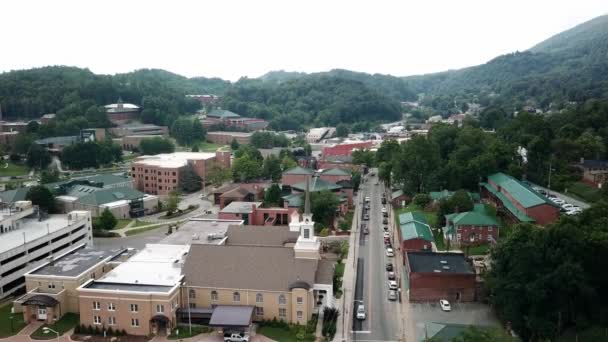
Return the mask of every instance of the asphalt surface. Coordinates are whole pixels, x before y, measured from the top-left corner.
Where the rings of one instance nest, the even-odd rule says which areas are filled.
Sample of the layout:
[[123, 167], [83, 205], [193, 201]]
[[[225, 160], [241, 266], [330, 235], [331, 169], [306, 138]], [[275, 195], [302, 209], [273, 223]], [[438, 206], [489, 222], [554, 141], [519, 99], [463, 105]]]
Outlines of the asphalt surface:
[[[361, 236], [359, 244], [357, 274], [355, 293], [355, 299], [363, 302], [365, 306], [367, 317], [362, 321], [355, 319], [353, 323], [353, 341], [399, 341], [402, 334], [400, 305], [398, 301], [388, 301], [387, 273], [385, 267], [387, 262], [392, 262], [396, 267], [396, 258], [386, 256], [383, 235], [382, 212], [381, 195], [384, 190], [383, 184], [375, 185], [377, 177], [370, 177], [361, 187], [362, 199], [368, 195], [370, 199], [369, 221], [361, 221], [369, 227], [370, 234]], [[355, 302], [355, 311], [358, 303]]]

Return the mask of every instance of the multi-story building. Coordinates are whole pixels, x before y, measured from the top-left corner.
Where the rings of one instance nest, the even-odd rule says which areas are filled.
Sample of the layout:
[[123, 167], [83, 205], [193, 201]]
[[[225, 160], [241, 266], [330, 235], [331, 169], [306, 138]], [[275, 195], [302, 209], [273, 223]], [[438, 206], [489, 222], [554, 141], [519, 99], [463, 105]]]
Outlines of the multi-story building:
[[130, 335], [168, 334], [177, 324], [176, 312], [180, 304], [180, 287], [183, 278], [182, 265], [189, 249], [187, 245], [148, 244], [144, 249], [119, 265], [99, 279], [92, 279], [78, 287], [80, 322], [86, 326], [111, 327], [115, 330], [124, 330]]
[[4, 147], [6, 150], [10, 150], [11, 148], [14, 144], [17, 138], [17, 137], [20, 133], [16, 131], [11, 131], [13, 132], [0, 132], [0, 145]]
[[202, 125], [207, 128], [217, 125], [225, 125], [223, 126], [249, 131], [263, 130], [268, 127], [268, 121], [262, 119], [242, 117], [237, 114], [227, 110], [215, 109], [206, 115], [201, 121]]
[[420, 212], [407, 212], [399, 215], [399, 228], [398, 232], [400, 240], [401, 250], [405, 256], [406, 251], [432, 251], [434, 240], [432, 232], [424, 214]]
[[136, 159], [132, 165], [131, 171], [135, 188], [146, 193], [162, 195], [166, 195], [179, 188], [180, 173], [187, 167], [191, 167], [198, 176], [205, 180], [209, 169], [214, 163], [221, 163], [222, 166], [229, 167], [230, 159], [225, 158], [224, 154], [231, 153], [226, 151], [218, 151], [215, 153], [191, 152], [179, 152], [149, 156], [142, 156]]
[[574, 165], [582, 171], [582, 181], [588, 184], [596, 187], [604, 185], [608, 179], [608, 160], [590, 160], [582, 158], [578, 161], [580, 162]]
[[75, 211], [62, 215], [43, 215], [28, 201], [16, 202], [11, 206], [3, 206], [0, 210], [0, 267], [0, 299], [8, 296], [23, 288], [25, 284], [24, 274], [44, 263], [51, 256], [61, 254], [83, 244], [89, 246], [93, 245], [92, 235], [91, 214], [87, 211]]
[[262, 202], [242, 202], [234, 201], [219, 211], [218, 219], [229, 220], [243, 220], [245, 225], [256, 225], [260, 226], [269, 225], [287, 225], [292, 213], [298, 210], [294, 208], [287, 208], [275, 207], [265, 208], [261, 206]]
[[186, 97], [194, 99], [198, 101], [203, 105], [208, 104], [212, 104], [218, 101], [220, 97], [216, 95], [212, 94], [194, 94], [190, 95], [186, 95]]
[[66, 313], [79, 313], [79, 300], [77, 288], [91, 279], [98, 279], [115, 267], [120, 261], [122, 255], [128, 254], [128, 249], [100, 250], [86, 248], [82, 245], [57, 257], [49, 257], [47, 262], [25, 274], [26, 294], [16, 299], [13, 304], [13, 313], [23, 313], [24, 321], [28, 323], [35, 321], [44, 321], [50, 324], [57, 320]]
[[507, 221], [515, 223], [522, 222], [534, 222], [541, 225], [549, 224], [554, 222], [558, 219], [560, 210], [558, 206], [549, 200], [543, 195], [537, 192], [527, 185], [519, 181], [508, 175], [501, 173], [497, 173], [489, 176], [487, 183], [481, 183], [481, 195], [483, 199], [497, 207], [498, 214], [502, 216]]
[[152, 124], [146, 124], [130, 123], [128, 124], [123, 124], [116, 127], [110, 128], [110, 132], [116, 136], [120, 137], [131, 136], [168, 136], [168, 126], [159, 126]]
[[246, 132], [233, 132], [215, 131], [213, 132], [207, 132], [206, 139], [211, 142], [216, 144], [220, 144], [224, 145], [229, 144], [235, 139], [240, 145], [248, 145], [251, 139], [252, 133]]
[[443, 229], [444, 238], [451, 241], [455, 245], [476, 245], [480, 244], [493, 243], [497, 241], [499, 236], [499, 225], [495, 218], [489, 215], [486, 212], [483, 204], [476, 204], [473, 210], [470, 211], [445, 215], [446, 225]]
[[136, 105], [128, 103], [123, 103], [122, 99], [119, 98], [117, 103], [111, 104], [105, 106], [107, 116], [109, 120], [113, 123], [118, 124], [122, 124], [135, 119], [139, 116], [140, 107]]

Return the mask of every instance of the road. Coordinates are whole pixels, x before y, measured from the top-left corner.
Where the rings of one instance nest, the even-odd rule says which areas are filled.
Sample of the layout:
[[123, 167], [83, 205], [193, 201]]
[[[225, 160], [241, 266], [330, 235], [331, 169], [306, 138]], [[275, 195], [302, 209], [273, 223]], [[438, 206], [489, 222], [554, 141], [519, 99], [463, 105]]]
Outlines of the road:
[[362, 198], [369, 195], [370, 199], [369, 221], [362, 221], [368, 225], [370, 234], [361, 236], [359, 245], [358, 254], [357, 276], [355, 290], [355, 301], [363, 301], [367, 310], [367, 317], [365, 321], [354, 320], [353, 325], [353, 341], [401, 341], [403, 333], [400, 305], [398, 301], [388, 301], [386, 262], [391, 262], [399, 269], [396, 258], [386, 256], [383, 235], [383, 222], [381, 196], [384, 189], [383, 184], [375, 185], [377, 177], [369, 177], [367, 181], [361, 185]]

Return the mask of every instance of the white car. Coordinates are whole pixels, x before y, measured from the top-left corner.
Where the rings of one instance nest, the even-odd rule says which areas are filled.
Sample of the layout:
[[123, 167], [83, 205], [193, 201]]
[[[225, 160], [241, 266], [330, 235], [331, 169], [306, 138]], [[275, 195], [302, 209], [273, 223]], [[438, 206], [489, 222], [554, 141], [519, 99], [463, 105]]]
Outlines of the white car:
[[365, 308], [363, 304], [359, 304], [357, 308], [357, 311], [356, 315], [357, 319], [362, 320], [364, 320], [366, 317], [366, 313]]
[[387, 248], [386, 251], [386, 256], [389, 257], [394, 257], [394, 252], [392, 248]]
[[248, 342], [249, 340], [249, 336], [242, 332], [226, 332], [228, 333], [224, 333], [224, 341], [227, 342]]
[[398, 289], [398, 285], [396, 281], [392, 280], [389, 280], [388, 282], [388, 286], [389, 290], [396, 290]]
[[565, 201], [559, 198], [554, 198], [556, 199], [552, 199], [553, 202], [560, 205], [567, 203]]
[[442, 298], [439, 302], [440, 306], [442, 310], [447, 312], [451, 311], [451, 307], [449, 302], [447, 300], [443, 299]]
[[387, 231], [386, 230], [383, 234], [383, 237], [386, 238], [390, 238], [390, 233]]
[[370, 202], [370, 197], [368, 196], [366, 197], [365, 198], [365, 202]]
[[562, 208], [567, 211], [572, 210], [570, 209], [574, 208], [574, 205], [567, 203], [563, 204], [562, 203], [561, 208]]
[[387, 211], [386, 207], [383, 207], [381, 210], [382, 213], [386, 213]]

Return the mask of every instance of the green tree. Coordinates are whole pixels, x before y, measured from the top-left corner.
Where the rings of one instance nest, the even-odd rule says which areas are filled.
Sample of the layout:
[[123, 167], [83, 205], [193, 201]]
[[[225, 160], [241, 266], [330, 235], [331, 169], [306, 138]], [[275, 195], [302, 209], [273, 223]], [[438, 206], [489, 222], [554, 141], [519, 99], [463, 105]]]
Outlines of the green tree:
[[500, 328], [480, 328], [473, 326], [471, 326], [451, 340], [454, 342], [508, 342], [515, 341], [512, 337], [508, 336], [505, 332], [501, 331]]
[[50, 213], [54, 212], [56, 207], [55, 204], [55, 199], [53, 195], [49, 189], [44, 186], [40, 185], [38, 186], [34, 186], [29, 188], [25, 199], [31, 201], [33, 205], [38, 205], [40, 209]]
[[390, 186], [391, 182], [392, 170], [392, 163], [388, 162], [382, 162], [379, 164], [378, 171], [378, 175], [379, 179], [383, 181], [385, 183]]
[[231, 142], [230, 146], [233, 151], [235, 151], [239, 149], [240, 145], [237, 141], [236, 138], [233, 138]]
[[281, 161], [281, 167], [282, 171], [284, 171], [297, 167], [298, 164], [297, 163], [295, 160], [288, 156], [284, 156], [282, 160]]
[[220, 187], [224, 183], [230, 180], [232, 176], [232, 173], [230, 169], [224, 167], [217, 163], [213, 163], [207, 173], [207, 179], [212, 185], [216, 187]]
[[200, 150], [198, 145], [193, 145], [192, 150], [191, 148], [191, 152], [199, 152]]
[[264, 199], [264, 206], [267, 207], [280, 206], [282, 201], [281, 196], [281, 189], [279, 185], [275, 183], [265, 190]]
[[361, 173], [357, 171], [353, 171], [351, 181], [353, 185], [353, 189], [356, 193], [358, 191], [361, 181]]
[[398, 157], [398, 162], [393, 166], [392, 171], [394, 175], [393, 183], [400, 184], [407, 193], [419, 193], [426, 192], [426, 189], [431, 189], [435, 188], [438, 182], [439, 170], [441, 163], [438, 146], [423, 136], [415, 136], [404, 144], [403, 144]]
[[252, 157], [248, 154], [245, 154], [240, 157], [235, 158], [232, 166], [232, 170], [233, 178], [235, 182], [245, 182], [257, 178], [261, 175], [261, 170], [262, 166], [260, 161]]
[[200, 176], [196, 172], [192, 165], [189, 164], [180, 170], [179, 177], [179, 184], [180, 190], [187, 193], [191, 193], [197, 191], [199, 191], [202, 187], [202, 180]]
[[263, 163], [262, 170], [262, 176], [276, 182], [280, 180], [282, 175], [281, 160], [275, 155], [271, 154], [265, 158]]
[[206, 135], [205, 131], [200, 122], [196, 119], [192, 119], [184, 117], [180, 117], [174, 121], [171, 127], [171, 136], [176, 140], [178, 144], [185, 146], [189, 146], [195, 143], [199, 143], [203, 141]]
[[14, 154], [21, 155], [25, 155], [28, 151], [34, 142], [34, 137], [30, 134], [18, 134], [12, 147], [12, 153]]
[[172, 191], [169, 195], [165, 206], [167, 216], [168, 215], [170, 215], [177, 211], [180, 200], [181, 202], [180, 193], [176, 191]]
[[353, 163], [356, 164], [361, 165], [365, 165], [369, 167], [373, 167], [375, 164], [375, 152], [365, 149], [361, 149], [363, 150], [356, 150], [352, 152]]
[[30, 134], [34, 134], [38, 132], [40, 125], [37, 121], [31, 121], [27, 124], [26, 133]]
[[333, 222], [335, 215], [339, 205], [339, 199], [337, 195], [328, 190], [324, 190], [319, 192], [313, 192], [310, 194], [311, 212], [313, 216], [314, 221], [321, 224], [326, 226], [330, 226]]
[[427, 194], [418, 194], [414, 196], [412, 200], [413, 203], [421, 208], [424, 208], [431, 203], [431, 197]]
[[41, 170], [46, 169], [51, 162], [51, 156], [47, 149], [35, 143], [31, 145], [31, 146], [26, 155], [26, 162], [29, 167], [34, 168]]
[[40, 177], [40, 183], [43, 184], [53, 183], [59, 181], [60, 177], [59, 178], [59, 173], [57, 170], [53, 169], [52, 171], [42, 171]]
[[171, 140], [166, 138], [158, 137], [154, 137], [150, 138], [142, 139], [139, 148], [140, 152], [144, 155], [154, 155], [164, 153], [173, 153], [175, 150], [175, 146]]
[[339, 137], [347, 137], [349, 133], [349, 129], [348, 126], [342, 123], [340, 124], [338, 124], [336, 128], [336, 136]]
[[108, 230], [114, 229], [117, 225], [118, 221], [112, 213], [108, 208], [105, 208], [101, 214], [94, 223], [96, 223], [96, 225], [95, 229]]

